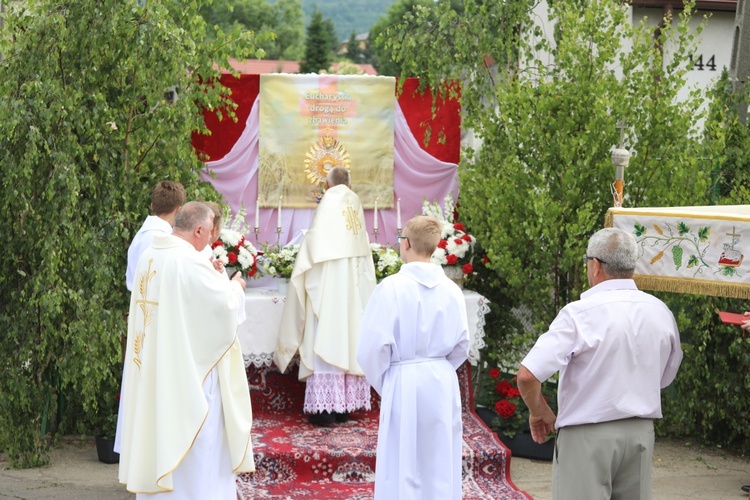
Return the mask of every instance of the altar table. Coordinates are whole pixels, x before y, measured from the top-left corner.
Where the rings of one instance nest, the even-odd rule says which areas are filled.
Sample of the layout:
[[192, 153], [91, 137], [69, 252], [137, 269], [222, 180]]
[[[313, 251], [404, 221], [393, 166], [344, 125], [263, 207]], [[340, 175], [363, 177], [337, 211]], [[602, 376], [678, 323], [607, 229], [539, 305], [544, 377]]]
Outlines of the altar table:
[[[239, 338], [246, 367], [253, 365], [258, 368], [271, 365], [273, 361], [273, 353], [276, 346], [286, 296], [276, 290], [257, 288], [248, 288], [245, 293], [247, 320], [240, 325], [238, 330]], [[478, 363], [481, 349], [485, 347], [484, 336], [485, 315], [489, 312], [489, 301], [479, 293], [469, 290], [463, 290], [465, 300], [470, 337], [469, 361], [474, 365]]]

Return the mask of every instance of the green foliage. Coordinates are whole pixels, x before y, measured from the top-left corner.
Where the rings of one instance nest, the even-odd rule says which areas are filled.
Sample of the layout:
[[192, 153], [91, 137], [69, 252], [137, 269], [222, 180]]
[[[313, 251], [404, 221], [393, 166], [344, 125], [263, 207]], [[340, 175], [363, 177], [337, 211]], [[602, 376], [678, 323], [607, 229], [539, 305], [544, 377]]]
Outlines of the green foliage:
[[335, 29], [330, 19], [324, 19], [320, 11], [315, 10], [312, 15], [311, 20], [307, 28], [305, 42], [305, 51], [304, 60], [300, 65], [300, 73], [317, 73], [328, 70], [329, 66], [338, 47], [338, 43], [335, 34]]
[[363, 56], [363, 52], [356, 38], [356, 33], [352, 32], [346, 46], [346, 58], [355, 63], [361, 63]]
[[[699, 165], [697, 143], [691, 134], [702, 98], [699, 93], [680, 103], [675, 95], [683, 85], [695, 36], [686, 29], [691, 10], [689, 5], [674, 29], [661, 30], [661, 43], [672, 48], [669, 61], [654, 46], [651, 31], [645, 26], [631, 26], [627, 6], [605, 0], [586, 2], [585, 8], [569, 2], [554, 2], [550, 8], [554, 39], [548, 40], [534, 23], [530, 2], [464, 2], [464, 11], [459, 13], [443, 3], [432, 9], [421, 7], [381, 35], [406, 74], [415, 74], [444, 95], [452, 95], [451, 80], [461, 80], [462, 123], [479, 137], [482, 147], [465, 149], [460, 171], [462, 217], [486, 249], [494, 279], [510, 289], [501, 299], [532, 323], [524, 336], [505, 329], [490, 332], [492, 348], [502, 350], [505, 361], [514, 364], [564, 305], [577, 298], [586, 285], [583, 260], [588, 237], [600, 227], [612, 199], [610, 191], [615, 172], [610, 160], [610, 148], [619, 142], [618, 122], [625, 121], [625, 144], [634, 154], [625, 176], [626, 202], [629, 206], [703, 204], [709, 176]], [[445, 50], [423, 51], [429, 40], [440, 40]], [[624, 40], [632, 40], [631, 50], [625, 50]]]
[[311, 19], [314, 10], [319, 10], [325, 18], [330, 18], [336, 27], [336, 38], [341, 41], [345, 40], [352, 31], [358, 34], [367, 33], [380, 15], [386, 12], [396, 0], [301, 0], [302, 6], [306, 19]]
[[221, 34], [235, 30], [242, 31], [248, 31], [258, 34], [262, 39], [258, 40], [258, 45], [265, 53], [265, 57], [272, 60], [298, 60], [303, 56], [304, 21], [302, 7], [300, 0], [277, 0], [271, 4], [268, 0], [230, 0], [203, 5], [201, 9], [201, 14], [209, 25], [208, 31], [211, 37], [215, 38]]
[[[244, 58], [255, 52], [255, 38], [250, 34], [210, 41], [198, 9], [207, 2], [196, 1], [139, 3], [133, 0], [43, 0], [8, 5], [0, 36], [0, 162], [0, 210], [6, 214], [7, 250], [0, 255], [0, 407], [0, 447], [16, 467], [45, 464], [50, 439], [58, 432], [99, 432], [115, 410], [122, 363], [121, 344], [126, 328], [129, 295], [124, 285], [127, 247], [148, 212], [151, 187], [161, 179], [182, 181], [190, 199], [217, 197], [210, 186], [198, 180], [199, 163], [189, 142], [192, 130], [205, 130], [202, 107], [233, 114], [220, 85], [204, 85], [218, 75], [213, 65], [227, 66], [228, 56]], [[179, 99], [170, 104], [164, 95], [174, 88]]]
[[[462, 123], [478, 137], [479, 146], [465, 149], [460, 171], [462, 217], [483, 246], [490, 262], [470, 284], [493, 302], [488, 318], [485, 357], [489, 364], [514, 371], [521, 358], [563, 305], [577, 298], [587, 285], [582, 258], [590, 235], [602, 226], [604, 215], [612, 202], [610, 185], [614, 178], [609, 149], [621, 141], [617, 125], [625, 122], [624, 145], [634, 155], [625, 172], [625, 206], [671, 206], [749, 203], [750, 149], [748, 129], [735, 118], [737, 100], [726, 77], [712, 93], [708, 117], [703, 110], [707, 96], [695, 89], [684, 99], [678, 99], [698, 32], [687, 27], [694, 10], [689, 3], [673, 24], [668, 18], [658, 37], [660, 47], [670, 47], [666, 58], [653, 42], [653, 30], [642, 24], [632, 26], [624, 3], [601, 1], [551, 3], [550, 18], [556, 23], [551, 41], [534, 25], [529, 2], [466, 2], [461, 16], [441, 4], [432, 9], [420, 8], [381, 36], [406, 74], [414, 74], [445, 95], [451, 95], [450, 80], [461, 80]], [[682, 335], [685, 358], [673, 386], [664, 391], [664, 419], [658, 422], [659, 433], [693, 435], [747, 452], [750, 448], [750, 430], [747, 426], [750, 348], [740, 329], [718, 324], [716, 310], [750, 310], [743, 301], [685, 295], [659, 294], [675, 313]], [[671, 251], [675, 265], [698, 266], [697, 262]], [[444, 40], [445, 51], [423, 51], [429, 40]], [[694, 228], [699, 242], [707, 237], [702, 228]], [[697, 131], [705, 118], [704, 141]], [[674, 230], [687, 238], [687, 227]], [[635, 233], [645, 234], [646, 226], [639, 226]]]

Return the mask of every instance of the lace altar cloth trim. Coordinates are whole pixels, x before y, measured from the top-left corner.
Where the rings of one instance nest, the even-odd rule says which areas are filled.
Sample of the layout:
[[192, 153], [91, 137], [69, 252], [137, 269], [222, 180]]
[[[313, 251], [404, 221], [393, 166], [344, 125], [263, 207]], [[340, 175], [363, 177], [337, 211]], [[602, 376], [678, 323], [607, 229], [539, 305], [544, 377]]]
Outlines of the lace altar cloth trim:
[[342, 413], [371, 408], [370, 402], [371, 394], [370, 386], [365, 377], [356, 376], [340, 373], [325, 373], [317, 374], [307, 377], [303, 411], [307, 413], [320, 413], [324, 411]]

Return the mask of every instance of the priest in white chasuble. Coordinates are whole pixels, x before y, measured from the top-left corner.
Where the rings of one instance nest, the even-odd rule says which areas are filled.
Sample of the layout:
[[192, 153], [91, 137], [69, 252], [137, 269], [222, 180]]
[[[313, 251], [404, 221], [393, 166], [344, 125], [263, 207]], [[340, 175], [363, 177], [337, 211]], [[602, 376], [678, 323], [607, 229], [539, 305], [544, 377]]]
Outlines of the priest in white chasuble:
[[244, 282], [240, 276], [230, 280], [225, 275], [216, 271], [208, 260], [200, 254], [211, 236], [213, 213], [204, 203], [188, 202], [177, 212], [172, 235], [156, 235], [151, 247], [144, 252], [138, 264], [129, 313], [126, 358], [127, 369], [122, 392], [123, 417], [119, 472], [119, 479], [137, 498], [234, 500], [236, 496], [235, 473], [254, 471], [250, 432], [252, 419], [249, 391], [236, 327], [244, 318]]
[[375, 289], [365, 311], [359, 349], [357, 357], [367, 378], [382, 398], [376, 458], [375, 500], [406, 499], [461, 499], [462, 443], [461, 397], [456, 370], [468, 359], [469, 337], [464, 297], [460, 288], [447, 277], [441, 267], [429, 261], [440, 239], [442, 225], [433, 217], [417, 216], [406, 224], [403, 236], [399, 236], [401, 258], [405, 263], [397, 274], [385, 278]]
[[283, 373], [297, 352], [300, 356], [299, 378], [306, 381], [304, 412], [310, 414], [310, 423], [324, 425], [347, 420], [349, 412], [370, 408], [370, 388], [356, 359], [362, 313], [376, 283], [375, 272], [360, 199], [351, 189], [349, 171], [343, 167], [333, 167], [328, 174], [325, 193], [317, 208], [310, 227], [301, 244], [290, 282], [274, 358], [276, 364]]

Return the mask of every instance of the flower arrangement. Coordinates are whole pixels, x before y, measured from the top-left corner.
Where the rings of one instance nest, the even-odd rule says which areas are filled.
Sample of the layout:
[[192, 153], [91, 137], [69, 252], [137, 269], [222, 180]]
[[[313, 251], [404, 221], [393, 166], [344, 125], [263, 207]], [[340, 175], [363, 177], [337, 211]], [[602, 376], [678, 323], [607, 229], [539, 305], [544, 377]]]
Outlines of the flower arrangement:
[[381, 245], [377, 243], [371, 243], [370, 247], [372, 254], [376, 277], [377, 281], [379, 282], [389, 275], [397, 273], [403, 263], [398, 253], [393, 247]]
[[[497, 416], [491, 420], [490, 426], [495, 432], [499, 431], [509, 438], [513, 438], [517, 433], [528, 432], [529, 411], [522, 399], [516, 384], [516, 376], [503, 376], [498, 368], [490, 368], [486, 373], [487, 379], [482, 382], [483, 389], [478, 396], [477, 401], [478, 403], [491, 409]], [[542, 395], [555, 412], [557, 407], [556, 391], [554, 383], [546, 382], [542, 384]]]
[[234, 218], [228, 216], [228, 207], [225, 211], [224, 222], [219, 239], [212, 244], [213, 254], [214, 258], [222, 261], [226, 267], [235, 268], [239, 270], [245, 277], [252, 277], [256, 275], [257, 271], [257, 249], [247, 240], [243, 234], [245, 229], [245, 215], [243, 206]]
[[261, 265], [265, 275], [279, 278], [290, 279], [293, 271], [300, 245], [295, 244], [285, 246], [280, 248], [276, 247], [264, 250], [261, 260]]
[[441, 239], [431, 259], [432, 262], [442, 266], [459, 266], [466, 276], [474, 271], [473, 258], [476, 239], [468, 233], [465, 227], [462, 223], [455, 221], [453, 198], [451, 193], [444, 198], [444, 205], [442, 210], [437, 202], [429, 203], [424, 199], [422, 207], [422, 215], [432, 216], [438, 219], [442, 225]]

